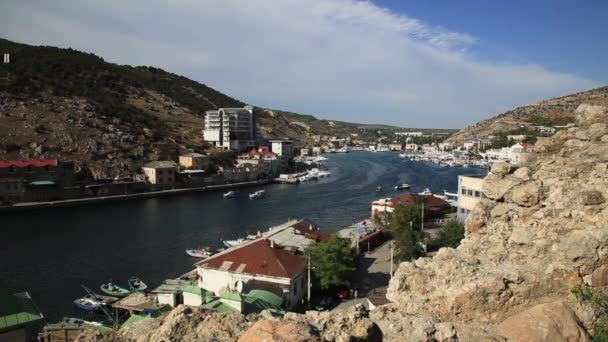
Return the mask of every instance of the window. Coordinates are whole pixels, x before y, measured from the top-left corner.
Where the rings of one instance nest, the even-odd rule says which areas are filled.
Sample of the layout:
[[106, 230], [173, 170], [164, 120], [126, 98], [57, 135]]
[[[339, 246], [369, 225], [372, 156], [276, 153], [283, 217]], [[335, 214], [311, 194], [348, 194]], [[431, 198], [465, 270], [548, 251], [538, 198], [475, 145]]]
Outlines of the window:
[[163, 170], [162, 169], [158, 169], [157, 172], [158, 175], [162, 175], [163, 174]]
[[464, 195], [466, 194], [466, 189], [464, 188], [461, 189], [461, 194]]
[[479, 191], [475, 191], [475, 197], [481, 198], [479, 197], [481, 197], [481, 193]]
[[158, 177], [157, 179], [157, 183], [163, 183], [164, 181], [163, 177]]
[[473, 195], [473, 191], [471, 190], [467, 190], [467, 195], [472, 197]]

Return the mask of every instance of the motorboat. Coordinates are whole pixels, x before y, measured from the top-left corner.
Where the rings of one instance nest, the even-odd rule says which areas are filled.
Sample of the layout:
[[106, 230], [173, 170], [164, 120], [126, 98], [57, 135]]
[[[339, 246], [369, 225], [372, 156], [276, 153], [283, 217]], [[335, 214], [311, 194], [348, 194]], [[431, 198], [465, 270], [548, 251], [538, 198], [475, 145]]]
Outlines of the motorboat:
[[418, 193], [420, 195], [434, 195], [427, 186], [422, 192]]
[[103, 284], [100, 287], [101, 291], [110, 296], [117, 297], [125, 297], [131, 293], [131, 291], [113, 284], [112, 282], [107, 282], [109, 283]]
[[410, 187], [410, 185], [406, 183], [402, 183], [397, 185], [394, 187], [396, 190], [402, 190], [409, 189]]
[[136, 292], [143, 292], [147, 289], [147, 285], [140, 279], [136, 277], [130, 277], [132, 278], [128, 279], [128, 284], [131, 291]]
[[253, 193], [249, 194], [249, 198], [251, 199], [262, 198], [265, 196], [265, 190], [259, 190]]
[[187, 249], [185, 250], [186, 254], [187, 254], [193, 257], [200, 258], [207, 258], [214, 254], [211, 252], [210, 248], [206, 247], [202, 247], [204, 248], [194, 249]]
[[240, 244], [246, 241], [244, 240], [246, 239], [240, 238], [236, 240], [224, 240], [222, 241], [224, 245], [228, 248], [230, 248]]
[[95, 311], [105, 304], [104, 302], [96, 298], [89, 296], [85, 296], [74, 300], [75, 307], [76, 306], [81, 309], [89, 311]]
[[382, 192], [383, 189], [381, 185], [380, 185], [376, 187], [376, 192]]
[[223, 197], [226, 198], [231, 198], [235, 197], [236, 193], [236, 191], [230, 191], [228, 192], [223, 194]]

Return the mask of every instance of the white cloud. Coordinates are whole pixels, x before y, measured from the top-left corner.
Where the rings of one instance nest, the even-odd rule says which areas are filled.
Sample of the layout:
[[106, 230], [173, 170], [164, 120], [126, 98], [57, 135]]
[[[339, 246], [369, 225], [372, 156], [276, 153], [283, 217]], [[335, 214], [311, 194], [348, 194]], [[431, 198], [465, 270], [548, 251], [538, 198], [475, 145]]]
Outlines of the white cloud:
[[476, 37], [427, 24], [420, 20], [379, 7], [368, 1], [340, 0], [253, 0], [101, 1], [88, 0], [22, 1], [4, 2], [0, 18], [0, 31], [7, 38], [34, 44], [68, 46], [97, 53], [109, 61], [123, 64], [154, 65], [185, 75], [252, 104], [314, 114], [321, 117], [364, 122], [378, 122], [412, 126], [457, 127], [477, 121], [517, 105], [598, 86], [598, 82], [573, 75], [549, 71], [538, 65], [499, 64], [474, 58], [467, 50], [479, 45]]

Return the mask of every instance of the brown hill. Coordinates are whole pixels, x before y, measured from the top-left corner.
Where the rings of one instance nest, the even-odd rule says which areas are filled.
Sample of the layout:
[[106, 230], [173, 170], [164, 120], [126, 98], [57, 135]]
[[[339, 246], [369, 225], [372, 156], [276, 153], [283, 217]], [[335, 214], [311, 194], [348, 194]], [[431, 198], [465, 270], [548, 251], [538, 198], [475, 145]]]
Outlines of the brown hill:
[[463, 129], [450, 137], [447, 141], [448, 142], [458, 145], [471, 138], [486, 138], [491, 135], [495, 135], [516, 129], [525, 124], [535, 124], [539, 125], [564, 124], [574, 122], [574, 118], [573, 113], [580, 104], [585, 103], [599, 105], [608, 105], [608, 87], [602, 87], [596, 89], [556, 98], [541, 101], [533, 104], [522, 106], [498, 115], [490, 119], [485, 120]]

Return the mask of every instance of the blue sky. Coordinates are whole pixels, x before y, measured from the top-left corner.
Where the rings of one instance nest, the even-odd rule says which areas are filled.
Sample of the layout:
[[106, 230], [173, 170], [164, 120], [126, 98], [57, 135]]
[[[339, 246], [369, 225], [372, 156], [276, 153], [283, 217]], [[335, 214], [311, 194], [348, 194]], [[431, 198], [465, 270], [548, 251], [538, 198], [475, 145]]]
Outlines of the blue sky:
[[605, 64], [608, 47], [606, 43], [608, 1], [525, 0], [435, 0], [413, 1], [381, 0], [368, 1], [350, 0], [140, 0], [70, 1], [5, 0], [0, 11], [0, 36], [20, 42], [68, 47], [95, 53], [114, 63], [156, 66], [191, 78], [254, 105], [316, 115], [321, 118], [368, 123], [382, 123], [408, 127], [433, 127], [460, 128], [524, 104], [605, 85], [608, 81], [608, 69]]

